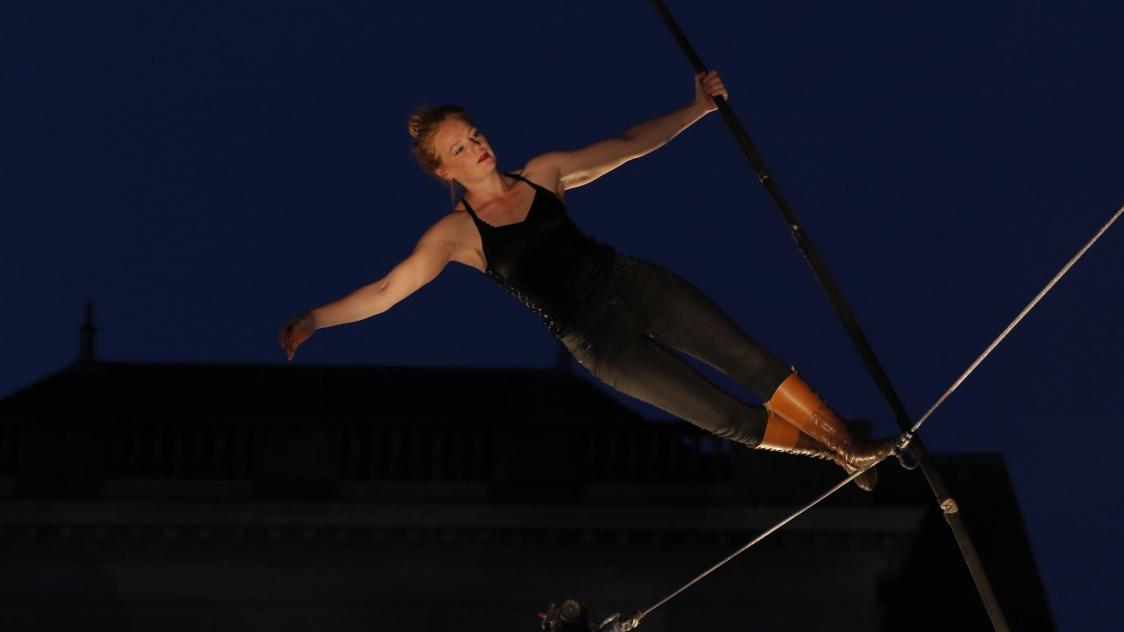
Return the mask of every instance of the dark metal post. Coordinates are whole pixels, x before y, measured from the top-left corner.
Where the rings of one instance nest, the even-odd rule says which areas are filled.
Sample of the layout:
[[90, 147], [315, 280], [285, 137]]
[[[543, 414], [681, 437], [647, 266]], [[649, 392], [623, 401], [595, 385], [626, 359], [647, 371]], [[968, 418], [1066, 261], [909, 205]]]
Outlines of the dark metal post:
[[[827, 295], [903, 432], [909, 430], [912, 422], [883, 368], [819, 255], [767, 168], [763, 158], [753, 145], [737, 116], [722, 97], [715, 97], [715, 101], [720, 112], [760, 181], [764, 185], [780, 211], [799, 249], [811, 267], [821, 286]], [[955, 501], [952, 497], [939, 473], [930, 461], [919, 437], [914, 437], [910, 445], [937, 499], [942, 512], [953, 533], [995, 630], [1005, 632], [1009, 629]], [[698, 73], [707, 69], [662, 1], [650, 0], [653, 5]]]

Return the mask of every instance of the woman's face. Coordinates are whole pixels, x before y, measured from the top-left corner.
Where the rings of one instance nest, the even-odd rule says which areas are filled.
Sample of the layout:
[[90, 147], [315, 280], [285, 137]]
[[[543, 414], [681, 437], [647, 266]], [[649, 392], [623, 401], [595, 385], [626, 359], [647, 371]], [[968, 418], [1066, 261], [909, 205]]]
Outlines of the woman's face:
[[496, 165], [492, 150], [482, 133], [460, 118], [452, 118], [441, 123], [434, 135], [434, 148], [441, 162], [441, 166], [436, 171], [437, 175], [444, 179], [454, 179], [462, 183], [474, 181], [494, 170]]

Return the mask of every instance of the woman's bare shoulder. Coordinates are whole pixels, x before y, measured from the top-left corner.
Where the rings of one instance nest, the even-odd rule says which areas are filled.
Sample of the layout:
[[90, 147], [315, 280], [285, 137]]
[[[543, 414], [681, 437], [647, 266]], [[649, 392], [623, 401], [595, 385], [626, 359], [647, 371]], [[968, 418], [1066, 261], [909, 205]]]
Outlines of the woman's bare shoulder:
[[467, 211], [459, 201], [454, 208], [436, 221], [426, 232], [425, 238], [437, 240], [451, 245], [451, 259], [482, 271], [484, 270], [484, 260], [482, 243], [479, 233]]
[[472, 220], [462, 203], [458, 201], [454, 207], [434, 222], [427, 232], [440, 237], [457, 241], [456, 237], [468, 234], [474, 227]]
[[520, 169], [514, 171], [514, 172], [536, 184], [552, 191], [562, 200], [564, 192], [560, 178], [560, 173], [557, 163], [553, 161], [552, 154], [548, 153], [532, 158]]

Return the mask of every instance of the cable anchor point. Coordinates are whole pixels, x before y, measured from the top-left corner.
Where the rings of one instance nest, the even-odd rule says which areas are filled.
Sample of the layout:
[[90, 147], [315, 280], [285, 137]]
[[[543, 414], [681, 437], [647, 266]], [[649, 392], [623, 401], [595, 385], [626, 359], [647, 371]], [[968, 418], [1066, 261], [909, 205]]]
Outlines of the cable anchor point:
[[902, 467], [907, 470], [911, 471], [916, 470], [919, 466], [919, 462], [914, 454], [909, 447], [915, 435], [911, 432], [907, 431], [900, 436], [893, 449], [893, 453]]
[[541, 632], [630, 632], [639, 626], [640, 622], [645, 615], [645, 611], [639, 611], [630, 618], [623, 619], [621, 613], [615, 613], [606, 618], [599, 626], [594, 626], [589, 607], [587, 603], [568, 598], [560, 603], [551, 603], [546, 612], [538, 614], [541, 621], [540, 628]]
[[598, 628], [598, 632], [629, 632], [637, 628], [640, 624], [641, 616], [639, 613], [631, 618], [622, 620], [620, 613], [614, 613], [604, 620]]

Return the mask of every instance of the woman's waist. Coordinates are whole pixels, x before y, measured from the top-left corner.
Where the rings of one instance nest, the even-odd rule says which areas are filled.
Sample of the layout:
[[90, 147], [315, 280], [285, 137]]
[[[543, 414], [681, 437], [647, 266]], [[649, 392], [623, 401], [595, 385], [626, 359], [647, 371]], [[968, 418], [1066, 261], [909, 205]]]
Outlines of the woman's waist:
[[586, 293], [599, 284], [608, 276], [617, 256], [615, 250], [606, 244], [593, 243], [583, 248], [530, 248], [513, 257], [496, 257], [491, 267], [495, 273], [511, 284], [534, 294], [562, 296]]
[[595, 283], [590, 283], [581, 296], [580, 300], [575, 302], [572, 311], [565, 320], [566, 330], [579, 333], [595, 328], [605, 319], [620, 320], [628, 310], [629, 296], [635, 293], [638, 285], [643, 285], [646, 269], [653, 265], [645, 261], [615, 252], [612, 261]]

